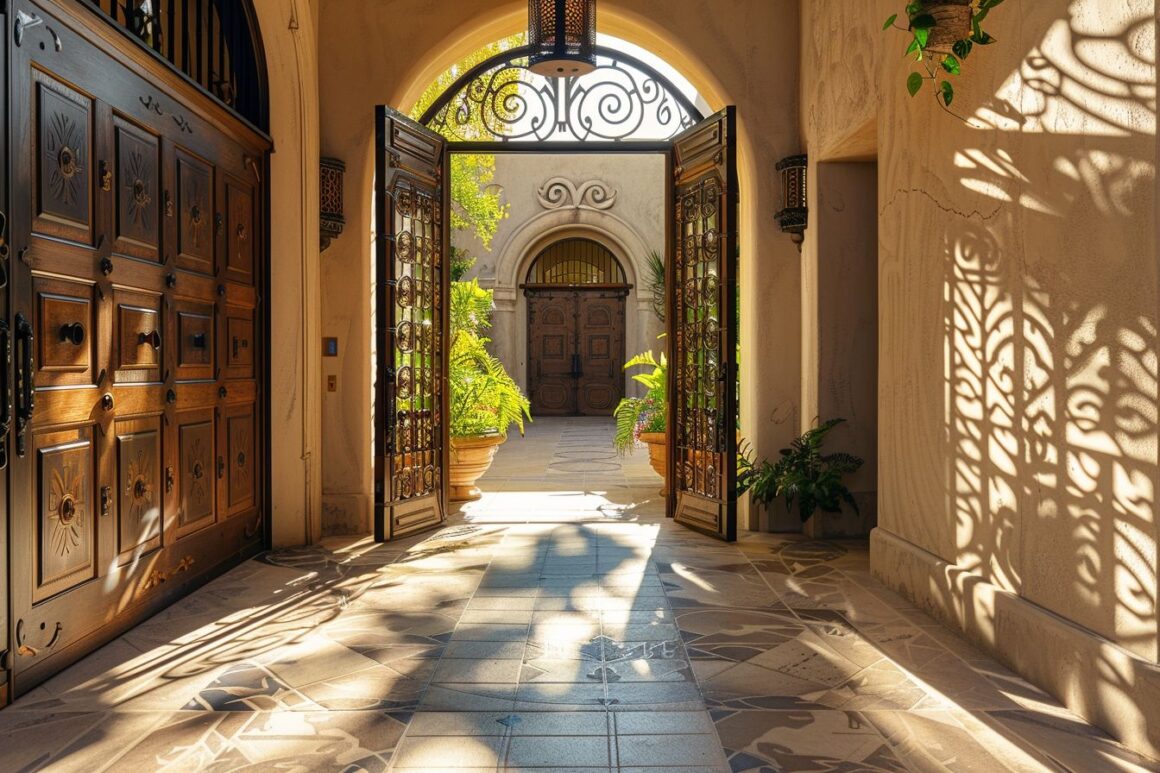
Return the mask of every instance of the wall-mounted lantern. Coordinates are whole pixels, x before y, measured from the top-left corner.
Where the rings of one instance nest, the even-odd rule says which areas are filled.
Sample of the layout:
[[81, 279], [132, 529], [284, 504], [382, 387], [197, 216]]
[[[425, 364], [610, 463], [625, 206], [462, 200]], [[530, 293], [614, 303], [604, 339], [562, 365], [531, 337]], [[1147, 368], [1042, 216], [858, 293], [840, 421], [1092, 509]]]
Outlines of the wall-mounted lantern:
[[345, 165], [341, 160], [323, 157], [320, 161], [320, 249], [324, 251], [330, 246], [332, 240], [341, 234], [345, 226], [343, 190]]
[[529, 63], [529, 70], [546, 77], [561, 78], [580, 76], [592, 72], [596, 66], [596, 0], [529, 0], [528, 29], [528, 42], [532, 50]]
[[798, 246], [799, 252], [804, 239], [804, 233], [808, 224], [807, 174], [808, 156], [803, 154], [788, 157], [777, 163], [776, 168], [781, 175], [783, 188], [783, 209], [777, 213], [777, 220], [782, 231], [790, 234], [792, 241]]

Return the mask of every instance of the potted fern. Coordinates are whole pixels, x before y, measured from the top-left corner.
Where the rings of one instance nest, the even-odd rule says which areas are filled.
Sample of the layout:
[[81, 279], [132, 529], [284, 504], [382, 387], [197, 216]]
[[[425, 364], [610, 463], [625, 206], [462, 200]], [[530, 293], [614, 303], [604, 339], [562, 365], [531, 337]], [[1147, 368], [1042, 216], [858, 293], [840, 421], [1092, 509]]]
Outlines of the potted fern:
[[859, 513], [857, 502], [843, 481], [844, 476], [856, 472], [863, 464], [863, 459], [846, 453], [823, 453], [821, 448], [827, 434], [845, 420], [837, 417], [807, 431], [792, 441], [790, 447], [780, 450], [780, 458], [775, 462], [764, 460], [758, 464], [747, 458], [741, 461], [739, 473], [739, 489], [749, 490], [753, 501], [767, 505], [779, 498], [784, 499], [787, 511], [791, 511], [796, 503], [802, 522], [808, 521], [817, 511], [839, 513], [844, 502]]
[[476, 483], [491, 465], [498, 447], [506, 440], [509, 429], [515, 425], [522, 436], [525, 421], [530, 421], [530, 405], [522, 391], [503, 366], [486, 348], [490, 340], [482, 334], [490, 326], [493, 306], [493, 292], [482, 288], [475, 279], [468, 282], [452, 282], [450, 312], [452, 336], [449, 357], [451, 451], [449, 469], [450, 500], [460, 502], [480, 499], [481, 493]]
[[644, 397], [626, 397], [621, 400], [614, 412], [616, 423], [615, 446], [619, 454], [631, 453], [638, 440], [648, 446], [650, 466], [661, 476], [663, 482], [660, 494], [667, 497], [667, 439], [666, 432], [667, 410], [667, 359], [663, 353], [659, 357], [650, 350], [637, 355], [625, 363], [624, 370], [638, 367], [645, 368], [644, 372], [634, 374], [632, 378], [647, 389]]

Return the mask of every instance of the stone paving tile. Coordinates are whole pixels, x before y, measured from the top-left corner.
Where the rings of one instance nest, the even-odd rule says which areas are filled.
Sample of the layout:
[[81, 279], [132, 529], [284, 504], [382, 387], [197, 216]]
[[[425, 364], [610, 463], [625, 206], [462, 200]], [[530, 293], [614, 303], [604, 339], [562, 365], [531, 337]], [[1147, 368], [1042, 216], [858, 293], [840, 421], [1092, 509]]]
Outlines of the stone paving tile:
[[[767, 773], [771, 771], [1034, 770], [1160, 770], [1160, 763], [1135, 755], [877, 583], [869, 573], [866, 544], [748, 533], [735, 545], [720, 544], [667, 522], [643, 453], [621, 459], [611, 454], [608, 422], [569, 423], [537, 420], [523, 452], [518, 440], [505, 444], [485, 488], [496, 492], [467, 507], [442, 530], [382, 547], [365, 538], [269, 554], [219, 578], [25, 696], [0, 715], [0, 770], [357, 770], [405, 773], [528, 771], [563, 773]], [[569, 464], [616, 466], [616, 471], [575, 475], [559, 470]]]

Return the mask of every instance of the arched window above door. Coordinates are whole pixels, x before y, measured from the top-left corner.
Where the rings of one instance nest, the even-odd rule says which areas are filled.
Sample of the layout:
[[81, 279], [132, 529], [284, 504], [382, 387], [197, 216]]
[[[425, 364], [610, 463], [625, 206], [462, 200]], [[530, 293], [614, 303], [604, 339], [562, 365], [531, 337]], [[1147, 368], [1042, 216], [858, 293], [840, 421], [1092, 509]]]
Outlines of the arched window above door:
[[418, 121], [455, 144], [506, 144], [522, 142], [582, 143], [668, 141], [706, 117], [698, 104], [659, 69], [624, 51], [600, 44], [595, 48], [597, 65], [593, 72], [576, 77], [550, 78], [531, 71], [528, 59], [533, 49], [527, 46], [505, 50], [466, 71], [432, 103]]
[[256, 20], [249, 0], [82, 0], [108, 21], [181, 73], [236, 114], [264, 132], [268, 129], [264, 63]]
[[556, 242], [545, 249], [537, 256], [530, 269], [526, 280], [527, 285], [570, 286], [592, 285], [609, 286], [625, 286], [627, 282], [624, 270], [616, 258], [608, 248], [596, 241], [584, 238], [568, 238]]

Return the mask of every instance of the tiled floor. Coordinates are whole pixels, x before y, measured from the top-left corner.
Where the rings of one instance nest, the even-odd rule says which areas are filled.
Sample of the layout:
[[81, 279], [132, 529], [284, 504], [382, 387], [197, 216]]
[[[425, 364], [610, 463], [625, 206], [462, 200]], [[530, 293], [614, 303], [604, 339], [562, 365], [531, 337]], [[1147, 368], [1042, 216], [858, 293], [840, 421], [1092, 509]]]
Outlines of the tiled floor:
[[276, 553], [238, 568], [0, 712], [0, 770], [531, 771], [851, 771], [1160, 770], [1158, 763], [1135, 756], [951, 634], [868, 576], [866, 546], [751, 534], [735, 545], [721, 544], [666, 523], [642, 452], [623, 463], [605, 455], [610, 429], [602, 423], [543, 422], [535, 424], [528, 439], [509, 441], [484, 485], [491, 494], [437, 533], [385, 546], [364, 542]]

